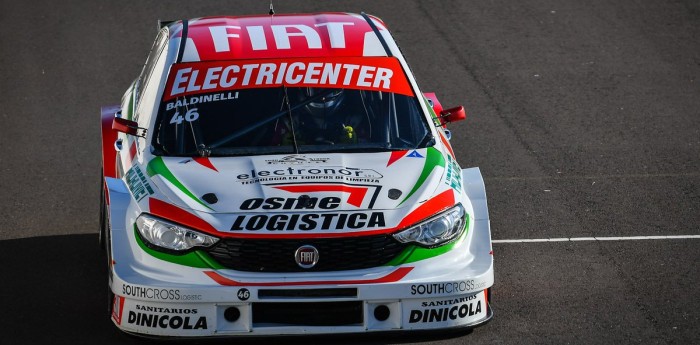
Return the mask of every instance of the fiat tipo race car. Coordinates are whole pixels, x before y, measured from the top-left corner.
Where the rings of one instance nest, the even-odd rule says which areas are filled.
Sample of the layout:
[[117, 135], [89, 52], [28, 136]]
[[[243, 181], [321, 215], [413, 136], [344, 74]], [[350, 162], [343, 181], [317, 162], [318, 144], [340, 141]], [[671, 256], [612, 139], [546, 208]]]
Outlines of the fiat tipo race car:
[[201, 18], [163, 23], [142, 72], [125, 93], [120, 104], [101, 108], [103, 175], [100, 240], [107, 254], [111, 319], [120, 330], [138, 335], [183, 337], [309, 334], [471, 328], [492, 318], [489, 293], [494, 280], [489, 220], [483, 181], [478, 168], [461, 169], [450, 145], [447, 123], [466, 118], [463, 106], [444, 110], [433, 93], [422, 93], [395, 42], [381, 19], [364, 14], [328, 13], [323, 14]]

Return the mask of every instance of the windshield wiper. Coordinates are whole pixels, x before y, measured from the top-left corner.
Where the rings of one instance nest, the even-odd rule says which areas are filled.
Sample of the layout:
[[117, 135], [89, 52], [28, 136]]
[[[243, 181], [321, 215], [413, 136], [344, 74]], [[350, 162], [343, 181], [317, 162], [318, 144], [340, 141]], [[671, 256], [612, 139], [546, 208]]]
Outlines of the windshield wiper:
[[285, 102], [289, 119], [291, 129], [293, 146], [296, 154], [299, 154], [299, 149], [297, 143], [294, 125], [294, 120], [292, 116], [292, 113], [290, 105], [289, 98], [286, 85], [282, 84], [285, 96]]
[[[210, 149], [215, 149], [256, 129], [285, 115], [291, 114], [291, 112], [308, 104], [323, 98], [330, 94], [334, 89], [330, 89], [327, 91], [319, 94], [313, 97], [308, 98], [301, 102], [292, 106], [288, 105], [288, 109], [280, 112], [256, 123], [252, 124], [245, 128], [219, 140], [208, 147]], [[286, 87], [285, 89], [285, 95], [286, 93]]]
[[422, 147], [431, 146], [435, 144], [435, 138], [430, 131], [428, 131], [421, 141], [420, 141], [416, 147], [414, 147], [414, 150]]
[[197, 147], [197, 151], [200, 157], [209, 157], [211, 154], [211, 148], [206, 146], [205, 144], [201, 144]]

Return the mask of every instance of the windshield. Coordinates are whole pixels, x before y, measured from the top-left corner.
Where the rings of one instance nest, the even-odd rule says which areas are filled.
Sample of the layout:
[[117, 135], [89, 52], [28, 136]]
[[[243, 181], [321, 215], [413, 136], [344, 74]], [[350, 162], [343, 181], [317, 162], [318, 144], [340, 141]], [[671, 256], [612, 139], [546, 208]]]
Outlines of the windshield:
[[227, 156], [327, 152], [365, 152], [415, 149], [433, 145], [433, 139], [426, 120], [422, 113], [417, 99], [410, 95], [378, 90], [371, 87], [360, 88], [340, 88], [335, 85], [322, 85], [325, 87], [289, 87], [282, 85], [275, 87], [246, 88], [222, 90], [171, 97], [164, 97], [160, 105], [153, 138], [154, 154], [169, 156]]

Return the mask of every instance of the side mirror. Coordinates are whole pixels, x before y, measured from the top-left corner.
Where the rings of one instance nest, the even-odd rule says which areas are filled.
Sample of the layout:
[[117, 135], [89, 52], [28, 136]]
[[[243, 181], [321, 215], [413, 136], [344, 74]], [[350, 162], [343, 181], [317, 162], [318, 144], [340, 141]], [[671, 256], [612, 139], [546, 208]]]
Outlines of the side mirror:
[[131, 135], [137, 136], [139, 128], [137, 122], [118, 117], [115, 117], [112, 124], [112, 129], [126, 134]]
[[466, 119], [466, 112], [463, 106], [459, 106], [452, 108], [443, 110], [440, 114], [440, 119], [443, 124], [460, 121]]

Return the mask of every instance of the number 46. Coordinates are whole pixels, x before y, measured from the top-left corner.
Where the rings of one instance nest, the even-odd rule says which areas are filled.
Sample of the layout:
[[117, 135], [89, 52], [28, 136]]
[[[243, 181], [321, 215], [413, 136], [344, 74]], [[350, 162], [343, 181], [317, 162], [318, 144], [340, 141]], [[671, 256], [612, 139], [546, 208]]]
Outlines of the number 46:
[[[187, 111], [185, 115], [184, 120], [188, 121], [189, 122], [196, 121], [199, 117], [199, 113], [197, 112], [198, 108], [192, 108]], [[177, 110], [170, 121], [170, 124], [180, 124], [183, 122], [183, 118]]]

